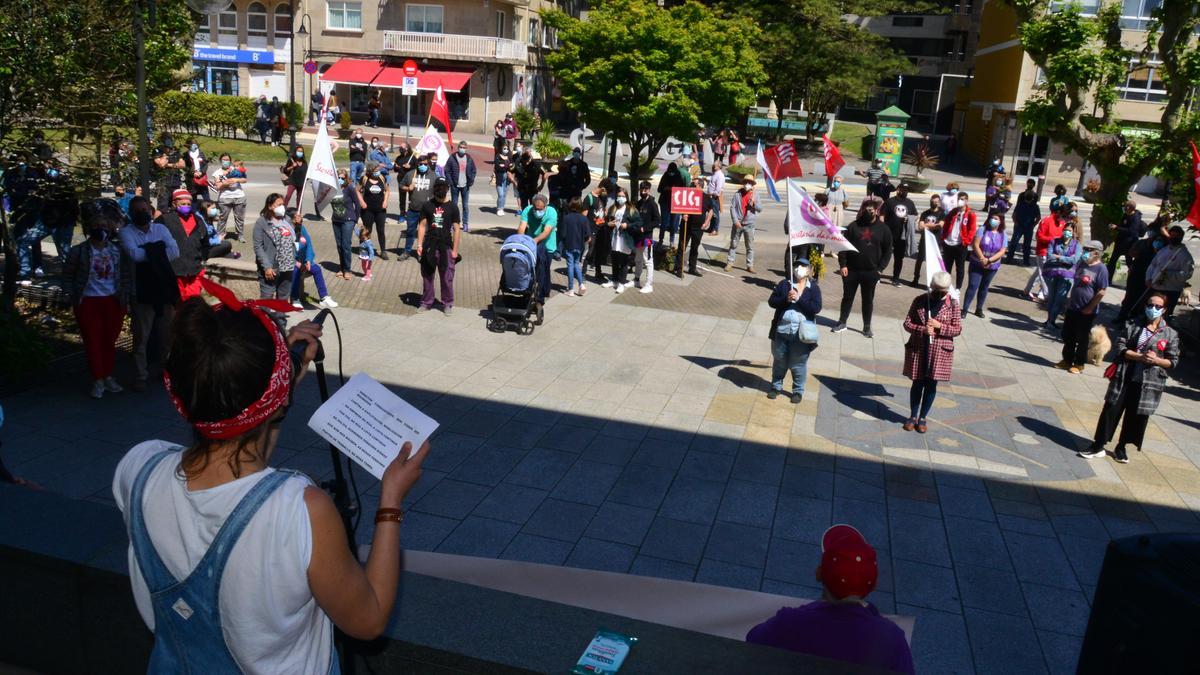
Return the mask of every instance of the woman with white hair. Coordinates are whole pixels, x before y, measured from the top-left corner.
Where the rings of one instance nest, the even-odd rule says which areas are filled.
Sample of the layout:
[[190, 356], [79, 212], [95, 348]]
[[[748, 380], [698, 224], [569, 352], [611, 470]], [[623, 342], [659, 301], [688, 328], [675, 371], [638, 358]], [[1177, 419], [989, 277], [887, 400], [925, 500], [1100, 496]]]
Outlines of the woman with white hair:
[[927, 429], [927, 417], [936, 396], [938, 382], [950, 380], [954, 351], [953, 339], [961, 333], [961, 317], [959, 305], [948, 293], [951, 283], [951, 275], [944, 270], [933, 274], [930, 291], [914, 298], [903, 324], [910, 337], [905, 347], [904, 374], [913, 382], [910, 392], [910, 416], [903, 425], [904, 430], [925, 433]]
[[811, 273], [811, 262], [803, 257], [796, 261], [792, 279], [780, 281], [767, 302], [775, 311], [769, 333], [772, 343], [772, 380], [768, 398], [775, 399], [782, 391], [787, 372], [791, 372], [793, 381], [790, 401], [796, 405], [802, 401], [805, 386], [807, 361], [811, 352], [817, 345], [818, 336], [815, 319], [822, 307], [822, 297], [820, 289]]

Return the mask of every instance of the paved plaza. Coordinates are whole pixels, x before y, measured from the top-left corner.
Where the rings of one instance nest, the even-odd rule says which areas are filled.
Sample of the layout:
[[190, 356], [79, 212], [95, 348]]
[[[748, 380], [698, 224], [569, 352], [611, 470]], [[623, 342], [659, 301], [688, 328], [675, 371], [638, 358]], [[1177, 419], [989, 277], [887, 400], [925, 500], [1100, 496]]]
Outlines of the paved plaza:
[[[1187, 360], [1174, 376], [1149, 427], [1146, 448], [1126, 465], [1074, 456], [1092, 435], [1106, 383], [1098, 366], [1076, 375], [1053, 369], [1061, 344], [1033, 330], [1042, 319], [1035, 305], [1019, 297], [1027, 270], [1003, 267], [985, 320], [969, 315], [957, 344], [954, 381], [940, 392], [927, 435], [902, 432], [909, 382], [900, 375], [905, 337], [899, 320], [918, 288], [880, 286], [872, 340], [862, 336], [857, 313], [846, 333], [830, 334], [842, 289], [830, 272], [825, 277], [821, 343], [811, 358], [804, 402], [765, 398], [770, 368], [767, 297], [783, 266], [782, 206], [767, 206], [755, 274], [708, 272], [703, 278], [656, 276], [654, 294], [616, 294], [594, 286], [585, 298], [551, 297], [544, 324], [528, 337], [486, 331], [484, 310], [498, 280], [496, 250], [516, 220], [476, 211], [464, 249], [456, 314], [416, 313], [404, 295], [420, 291], [416, 263], [377, 262], [375, 282], [331, 280], [342, 338], [326, 323], [326, 366], [335, 387], [339, 358], [348, 376], [364, 370], [422, 408], [441, 424], [420, 482], [411, 494], [401, 540], [406, 548], [600, 569], [816, 598], [820, 535], [831, 523], [852, 522], [878, 550], [882, 577], [871, 599], [882, 611], [916, 617], [913, 648], [918, 672], [1073, 672], [1106, 544], [1113, 537], [1200, 529], [1200, 424], [1196, 424], [1198, 367]], [[5, 400], [4, 452], [15, 473], [71, 497], [111, 504], [110, 481], [118, 459], [134, 443], [154, 437], [187, 443], [190, 434], [160, 389], [86, 399], [82, 357], [61, 364], [44, 384]], [[298, 391], [272, 464], [303, 470], [319, 481], [332, 474], [328, 450], [305, 425], [320, 401], [311, 376]], [[377, 499], [377, 483], [362, 471], [354, 472], [368, 515]], [[334, 256], [329, 227], [313, 222], [319, 261]], [[370, 542], [371, 518], [362, 519], [358, 541]], [[117, 375], [129, 375], [128, 358], [120, 357]]]

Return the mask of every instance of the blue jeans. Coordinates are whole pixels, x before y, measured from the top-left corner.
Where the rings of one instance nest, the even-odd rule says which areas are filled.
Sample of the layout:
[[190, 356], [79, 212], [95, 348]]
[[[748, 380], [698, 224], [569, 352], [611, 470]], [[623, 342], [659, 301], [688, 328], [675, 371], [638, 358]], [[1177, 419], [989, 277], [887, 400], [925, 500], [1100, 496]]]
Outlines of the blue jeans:
[[1035, 223], [1031, 222], [1026, 224], [1015, 224], [1014, 233], [1008, 247], [1008, 251], [1006, 257], [1007, 262], [1014, 262], [1018, 244], [1023, 242], [1022, 251], [1024, 264], [1028, 266], [1030, 259], [1030, 251], [1033, 240]]
[[297, 300], [301, 298], [304, 287], [304, 279], [305, 273], [311, 274], [316, 284], [318, 292], [318, 297], [322, 299], [328, 295], [328, 290], [325, 283], [321, 267], [315, 261], [311, 266], [311, 270], [305, 270], [301, 268], [296, 269], [293, 275], [290, 292], [290, 299]]
[[352, 221], [334, 221], [332, 224], [334, 236], [339, 258], [339, 271], [349, 273], [352, 269], [352, 237], [356, 223]]
[[351, 161], [349, 164], [349, 177], [352, 184], [358, 184], [365, 171], [365, 163], [361, 161]]
[[462, 221], [462, 226], [464, 231], [469, 230], [469, 208], [468, 206], [470, 187], [465, 187], [461, 188], [455, 185], [450, 186], [451, 201], [459, 207]]
[[578, 284], [582, 288], [585, 282], [581, 264], [582, 260], [583, 252], [579, 250], [565, 250], [564, 253], [566, 259], [567, 279], [567, 288], [569, 292], [574, 289], [574, 281], [578, 280]]
[[969, 283], [962, 308], [963, 313], [969, 311], [972, 302], [978, 293], [977, 312], [982, 312], [986, 301], [990, 285], [999, 268], [993, 270], [980, 268], [972, 266], [969, 272]]
[[19, 266], [19, 276], [24, 277], [29, 276], [34, 268], [41, 267], [42, 256], [41, 251], [41, 241], [49, 235], [45, 226], [40, 220], [17, 237], [17, 242]]
[[551, 266], [552, 253], [548, 251], [544, 241], [537, 244], [537, 252], [536, 271], [539, 288], [537, 301], [544, 302], [550, 294]]
[[498, 180], [496, 185], [497, 201], [497, 205], [496, 207], [498, 211], [505, 208], [508, 188], [507, 180], [502, 182]]
[[1073, 284], [1073, 278], [1055, 276], [1048, 279], [1049, 283], [1049, 291], [1047, 294], [1047, 302], [1048, 316], [1047, 323], [1053, 326], [1058, 316], [1064, 309]]
[[793, 382], [792, 393], [804, 394], [808, 358], [815, 345], [803, 343], [795, 336], [784, 338], [775, 335], [772, 339], [772, 381], [771, 386], [774, 391], [782, 391], [787, 371], [791, 372]]
[[406, 225], [405, 242], [404, 252], [410, 255], [414, 253], [414, 244], [418, 230], [419, 212], [412, 210], [408, 210], [405, 214]]
[[369, 125], [374, 127], [378, 125], [380, 118], [380, 110], [377, 108], [369, 110]]
[[75, 222], [54, 226], [51, 231], [51, 236], [56, 247], [57, 253], [61, 260], [65, 261], [66, 255], [70, 248], [73, 232], [75, 228]]

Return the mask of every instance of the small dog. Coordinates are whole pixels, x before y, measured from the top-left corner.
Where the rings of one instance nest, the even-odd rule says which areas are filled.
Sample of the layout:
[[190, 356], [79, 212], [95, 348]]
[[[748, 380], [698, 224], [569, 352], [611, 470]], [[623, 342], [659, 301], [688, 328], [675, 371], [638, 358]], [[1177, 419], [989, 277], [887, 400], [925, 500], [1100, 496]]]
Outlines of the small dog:
[[1094, 365], [1100, 365], [1112, 347], [1112, 343], [1105, 328], [1100, 325], [1096, 325], [1091, 328], [1089, 335], [1087, 357], [1088, 362]]

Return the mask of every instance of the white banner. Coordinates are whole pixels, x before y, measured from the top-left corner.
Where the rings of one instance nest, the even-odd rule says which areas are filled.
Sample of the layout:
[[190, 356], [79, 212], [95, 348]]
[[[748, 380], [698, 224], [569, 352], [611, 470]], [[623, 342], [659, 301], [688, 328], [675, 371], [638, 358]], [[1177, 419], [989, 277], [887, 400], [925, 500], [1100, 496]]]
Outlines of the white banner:
[[[937, 237], [931, 230], [924, 230], [925, 259], [924, 264], [926, 286], [931, 288], [933, 275], [939, 272], [947, 271]], [[959, 301], [959, 289], [955, 288], [952, 283], [948, 293], [955, 301]]]
[[338, 180], [333, 155], [335, 145], [328, 136], [325, 119], [322, 117], [308, 164], [306, 179], [313, 182], [326, 185], [334, 189], [338, 189]]
[[436, 164], [440, 167], [444, 166], [449, 157], [450, 153], [445, 143], [434, 126], [429, 125], [425, 134], [415, 147], [414, 152], [419, 155], [426, 155], [430, 153], [437, 153], [438, 159]]
[[856, 247], [849, 243], [839, 229], [824, 211], [807, 193], [798, 180], [790, 178], [786, 180], [788, 200], [788, 227], [791, 246], [806, 244], [824, 244], [827, 250], [835, 253], [843, 251], [857, 251]]

